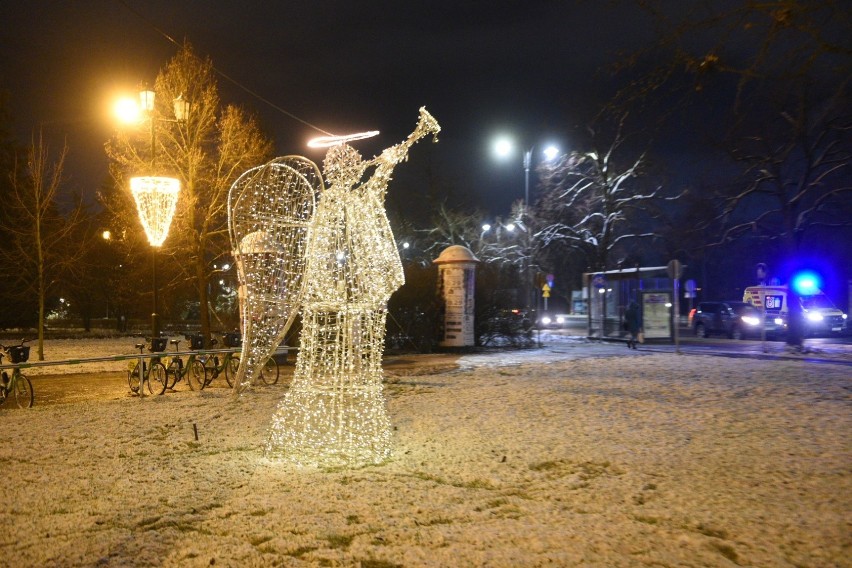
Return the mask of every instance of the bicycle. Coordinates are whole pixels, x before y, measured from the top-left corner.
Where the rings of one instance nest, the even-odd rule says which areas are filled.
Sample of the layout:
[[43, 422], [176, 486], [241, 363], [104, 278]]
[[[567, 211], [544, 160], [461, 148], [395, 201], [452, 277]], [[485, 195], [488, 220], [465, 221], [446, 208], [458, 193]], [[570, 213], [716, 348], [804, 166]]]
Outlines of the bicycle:
[[[2, 405], [11, 394], [14, 394], [17, 405], [21, 408], [29, 408], [33, 406], [34, 400], [34, 393], [31, 381], [21, 372], [19, 367], [15, 366], [10, 377], [6, 370], [2, 371], [0, 390], [0, 405]], [[7, 346], [0, 344], [0, 349], [5, 352], [12, 364], [27, 362], [29, 356], [30, 346], [23, 345], [31, 340], [22, 339], [20, 346]], [[0, 365], [4, 355], [0, 351]]]
[[[140, 393], [140, 384], [145, 384], [150, 394], [155, 395], [161, 395], [165, 392], [167, 379], [165, 366], [161, 363], [159, 355], [151, 358], [150, 365], [143, 357], [141, 363], [138, 361], [135, 362], [131, 361], [131, 368], [128, 373], [128, 381], [131, 392], [136, 393]], [[141, 356], [146, 345], [145, 343], [138, 343], [134, 345], [139, 351]], [[159, 352], [155, 348], [157, 345], [157, 338], [152, 338], [151, 352]], [[142, 367], [140, 372], [140, 363]]]
[[269, 357], [261, 370], [260, 378], [263, 383], [270, 386], [278, 383], [280, 371], [278, 364], [274, 356]]
[[180, 339], [173, 339], [169, 342], [175, 346], [175, 353], [166, 369], [166, 389], [173, 389], [178, 381], [186, 377], [191, 391], [201, 390], [206, 386], [207, 380], [207, 371], [203, 363], [198, 360], [195, 353], [190, 354], [185, 367], [181, 358], [177, 353], [179, 350]]
[[[223, 370], [225, 374], [225, 379], [229, 387], [233, 387], [235, 378], [240, 365], [240, 358], [236, 353], [228, 352], [222, 360], [221, 366], [219, 363], [219, 356], [215, 354], [212, 357], [208, 356], [202, 359], [208, 372], [207, 384], [209, 385]], [[278, 377], [280, 373], [277, 362], [274, 357], [269, 357], [260, 372], [260, 380], [267, 385], [273, 385], [278, 383]], [[214, 345], [219, 342], [214, 338], [210, 341]]]
[[[227, 352], [220, 362], [218, 354], [200, 356], [199, 359], [203, 364], [206, 369], [205, 387], [209, 385], [220, 374], [224, 374], [225, 379], [229, 387], [233, 387], [233, 381], [237, 373], [240, 361], [239, 356], [233, 352]], [[217, 339], [213, 338], [211, 341], [211, 347], [217, 344]]]

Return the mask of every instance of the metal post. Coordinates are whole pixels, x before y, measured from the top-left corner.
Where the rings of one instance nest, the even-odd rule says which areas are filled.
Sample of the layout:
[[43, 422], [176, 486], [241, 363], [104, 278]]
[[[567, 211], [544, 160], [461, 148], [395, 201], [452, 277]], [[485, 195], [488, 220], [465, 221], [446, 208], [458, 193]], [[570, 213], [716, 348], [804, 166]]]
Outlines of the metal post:
[[158, 311], [158, 294], [157, 271], [157, 247], [151, 246], [152, 254], [152, 263], [153, 285], [153, 309], [151, 317], [152, 319], [152, 337], [155, 338], [160, 336], [160, 325]]
[[676, 351], [677, 355], [681, 353], [679, 343], [679, 302], [679, 276], [673, 280], [674, 296], [673, 306], [674, 314], [674, 335]]
[[140, 353], [138, 366], [139, 372], [139, 378], [138, 393], [141, 398], [145, 396], [143, 385], [144, 387], [144, 381], [145, 375], [144, 371], [145, 369], [144, 354]]
[[[157, 252], [156, 247], [152, 246], [152, 265], [153, 287], [153, 308], [151, 316], [152, 324], [152, 338], [157, 338], [160, 334], [160, 325], [158, 311], [158, 294], [157, 271]], [[152, 108], [150, 112], [151, 134], [151, 175], [156, 175], [156, 149], [154, 109]]]
[[156, 175], [156, 152], [155, 129], [155, 122], [154, 111], [153, 108], [150, 112], [151, 136], [151, 168], [152, 172], [151, 175]]
[[[524, 279], [525, 285], [524, 287], [525, 301], [528, 311], [532, 304], [530, 297], [532, 288], [532, 276], [530, 268], [530, 242], [529, 225], [526, 221], [527, 211], [529, 204], [529, 175], [531, 162], [532, 148], [524, 152], [523, 165], [525, 173], [525, 183], [524, 204], [522, 220], [524, 224], [525, 233], [524, 260]], [[536, 313], [536, 319], [540, 315]]]

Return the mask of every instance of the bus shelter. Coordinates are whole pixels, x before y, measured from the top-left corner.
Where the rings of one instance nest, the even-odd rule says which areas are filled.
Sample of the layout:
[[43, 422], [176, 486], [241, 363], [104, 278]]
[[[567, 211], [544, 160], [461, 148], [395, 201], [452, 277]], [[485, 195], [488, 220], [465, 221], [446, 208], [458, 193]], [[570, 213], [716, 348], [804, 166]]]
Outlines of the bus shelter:
[[671, 343], [674, 339], [674, 321], [673, 314], [674, 282], [668, 275], [666, 265], [656, 267], [639, 267], [583, 274], [583, 285], [586, 289], [589, 305], [587, 334], [589, 338], [626, 340], [628, 335], [624, 325], [624, 313], [631, 300], [639, 303], [644, 339]]

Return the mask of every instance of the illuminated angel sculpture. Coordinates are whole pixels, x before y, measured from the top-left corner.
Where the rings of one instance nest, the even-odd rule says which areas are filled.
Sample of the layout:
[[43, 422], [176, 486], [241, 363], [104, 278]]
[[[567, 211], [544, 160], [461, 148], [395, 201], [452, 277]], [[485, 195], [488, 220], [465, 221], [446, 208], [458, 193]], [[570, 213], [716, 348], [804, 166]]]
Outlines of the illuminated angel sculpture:
[[234, 386], [237, 394], [257, 379], [265, 363], [277, 348], [298, 312], [304, 286], [307, 235], [315, 211], [315, 197], [322, 183], [320, 172], [314, 163], [304, 157], [286, 156], [247, 171], [232, 186], [229, 193], [229, 230], [238, 274], [241, 330], [243, 341], [241, 359]]
[[[406, 140], [385, 150], [376, 158], [366, 161], [348, 144], [335, 145], [328, 150], [323, 166], [327, 187], [321, 193], [308, 236], [304, 294], [301, 307], [302, 321], [301, 341], [293, 380], [275, 415], [266, 449], [267, 457], [312, 466], [357, 465], [380, 462], [390, 454], [390, 425], [382, 391], [382, 366], [387, 302], [391, 294], [404, 283], [403, 271], [397, 247], [384, 208], [385, 195], [394, 167], [406, 159], [411, 146], [427, 134], [437, 135], [440, 129], [436, 120], [422, 107], [416, 129]], [[362, 178], [369, 168], [375, 168], [371, 176], [362, 182]]]

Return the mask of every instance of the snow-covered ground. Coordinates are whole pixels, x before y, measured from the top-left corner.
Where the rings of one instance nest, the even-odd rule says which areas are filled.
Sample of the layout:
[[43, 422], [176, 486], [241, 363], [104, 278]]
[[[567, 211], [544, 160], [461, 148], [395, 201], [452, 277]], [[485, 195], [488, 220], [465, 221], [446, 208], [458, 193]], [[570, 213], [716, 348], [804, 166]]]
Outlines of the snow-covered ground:
[[[27, 410], [0, 408], [0, 426], [6, 435], [0, 454], [4, 482], [0, 491], [0, 565], [17, 566], [654, 566], [851, 566], [852, 528], [852, 380], [847, 366], [638, 352], [618, 346], [567, 340], [542, 351], [463, 356], [453, 365], [439, 355], [415, 365], [388, 365], [386, 394], [395, 437], [393, 456], [384, 464], [352, 470], [304, 470], [263, 459], [262, 448], [275, 407], [286, 391], [286, 384], [257, 389], [234, 401], [227, 389], [176, 392], [163, 396], [35, 407]], [[132, 340], [108, 348], [109, 354], [132, 353]], [[96, 347], [70, 346], [76, 357], [95, 356]]]

